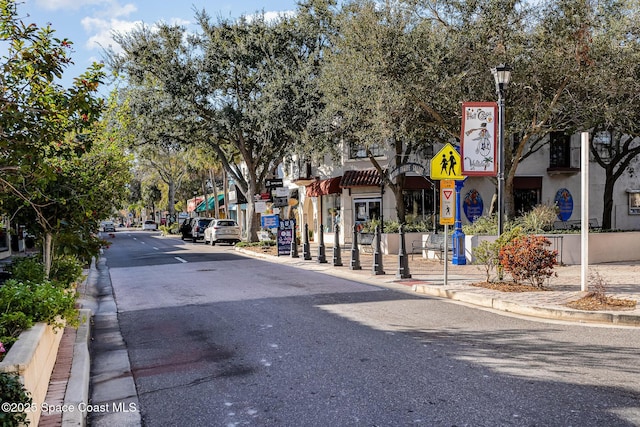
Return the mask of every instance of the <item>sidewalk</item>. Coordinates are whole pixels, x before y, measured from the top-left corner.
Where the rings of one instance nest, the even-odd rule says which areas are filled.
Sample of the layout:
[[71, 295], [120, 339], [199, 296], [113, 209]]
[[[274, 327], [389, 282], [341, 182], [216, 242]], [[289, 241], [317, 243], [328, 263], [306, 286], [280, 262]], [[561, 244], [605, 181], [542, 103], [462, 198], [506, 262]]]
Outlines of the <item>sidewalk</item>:
[[445, 286], [444, 263], [437, 260], [424, 260], [420, 254], [407, 256], [411, 278], [404, 279], [398, 278], [398, 255], [384, 255], [382, 262], [385, 275], [375, 275], [373, 269], [373, 255], [360, 253], [361, 270], [350, 270], [351, 254], [349, 250], [341, 250], [342, 266], [333, 266], [333, 247], [327, 246], [325, 250], [327, 264], [317, 263], [318, 247], [312, 243], [310, 253], [313, 260], [304, 260], [302, 248], [299, 248], [299, 258], [284, 256], [277, 257], [236, 247], [239, 252], [273, 262], [285, 263], [294, 267], [308, 269], [379, 286], [384, 286], [458, 301], [495, 310], [539, 318], [568, 321], [628, 326], [640, 326], [640, 262], [590, 265], [588, 270], [589, 274], [597, 273], [605, 280], [607, 296], [634, 300], [639, 303], [634, 310], [606, 311], [586, 311], [569, 308], [565, 304], [579, 299], [587, 294], [581, 290], [581, 265], [556, 266], [557, 277], [549, 278], [545, 286], [551, 291], [535, 292], [505, 292], [474, 286], [470, 284], [484, 281], [487, 277], [481, 265], [453, 265], [449, 262], [447, 268], [447, 282]]

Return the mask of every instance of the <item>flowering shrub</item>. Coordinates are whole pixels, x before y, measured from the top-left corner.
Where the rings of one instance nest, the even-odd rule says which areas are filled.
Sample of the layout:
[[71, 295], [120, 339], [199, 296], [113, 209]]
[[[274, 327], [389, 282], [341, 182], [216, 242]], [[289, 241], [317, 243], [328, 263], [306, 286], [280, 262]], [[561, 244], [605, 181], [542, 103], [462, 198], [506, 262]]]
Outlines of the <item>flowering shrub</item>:
[[550, 277], [554, 274], [553, 269], [557, 262], [557, 250], [551, 251], [544, 248], [551, 244], [549, 240], [542, 236], [528, 235], [515, 238], [501, 247], [499, 255], [500, 265], [518, 282], [528, 281], [531, 285], [542, 288], [546, 278]]

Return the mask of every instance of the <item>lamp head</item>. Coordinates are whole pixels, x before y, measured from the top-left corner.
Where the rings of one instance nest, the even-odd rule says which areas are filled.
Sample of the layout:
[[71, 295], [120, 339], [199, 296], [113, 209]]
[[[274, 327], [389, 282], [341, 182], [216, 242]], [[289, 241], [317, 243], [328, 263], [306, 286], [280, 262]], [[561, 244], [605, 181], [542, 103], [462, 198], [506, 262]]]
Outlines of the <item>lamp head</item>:
[[506, 87], [510, 81], [512, 68], [506, 64], [501, 64], [492, 69], [492, 73], [494, 76], [496, 86], [496, 90], [502, 92]]

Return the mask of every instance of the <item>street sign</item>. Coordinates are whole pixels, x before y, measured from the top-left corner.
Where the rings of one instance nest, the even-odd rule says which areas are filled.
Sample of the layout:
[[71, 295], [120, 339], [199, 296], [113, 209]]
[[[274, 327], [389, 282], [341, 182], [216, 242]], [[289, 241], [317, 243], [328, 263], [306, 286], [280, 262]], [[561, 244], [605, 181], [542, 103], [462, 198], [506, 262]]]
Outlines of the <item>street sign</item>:
[[455, 203], [456, 197], [455, 184], [455, 180], [441, 180], [440, 185], [440, 225], [454, 225], [455, 221]]
[[461, 162], [461, 158], [455, 147], [448, 143], [432, 158], [430, 165], [430, 175], [432, 180], [462, 180], [465, 178], [462, 174]]
[[266, 179], [265, 182], [265, 187], [268, 188], [273, 188], [282, 187], [283, 185], [283, 181], [280, 177], [279, 179]]

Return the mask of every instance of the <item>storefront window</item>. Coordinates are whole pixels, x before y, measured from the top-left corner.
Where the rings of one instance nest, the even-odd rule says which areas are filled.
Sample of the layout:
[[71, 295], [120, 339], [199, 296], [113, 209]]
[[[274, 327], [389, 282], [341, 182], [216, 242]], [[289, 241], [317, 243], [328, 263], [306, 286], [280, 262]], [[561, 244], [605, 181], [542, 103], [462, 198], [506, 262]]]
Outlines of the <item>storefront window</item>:
[[381, 201], [378, 197], [377, 199], [357, 199], [354, 201], [355, 223], [360, 224], [375, 219], [380, 219], [381, 215]]
[[327, 232], [335, 232], [335, 224], [340, 224], [340, 210], [341, 206], [340, 204], [341, 198], [340, 194], [331, 194], [327, 195], [322, 195], [322, 206], [323, 210], [322, 215], [324, 230]]
[[405, 216], [408, 223], [415, 222], [425, 221], [429, 219], [433, 213], [434, 207], [433, 192], [425, 190], [405, 190], [403, 193], [405, 208]]

